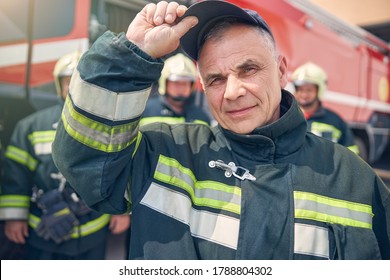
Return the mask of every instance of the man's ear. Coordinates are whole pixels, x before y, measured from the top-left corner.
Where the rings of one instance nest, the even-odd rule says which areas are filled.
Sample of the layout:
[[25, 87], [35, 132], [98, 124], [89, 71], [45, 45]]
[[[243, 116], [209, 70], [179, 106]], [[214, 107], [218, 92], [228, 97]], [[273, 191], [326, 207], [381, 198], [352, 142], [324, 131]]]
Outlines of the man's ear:
[[279, 79], [281, 88], [285, 88], [288, 82], [288, 77], [287, 64], [287, 60], [285, 56], [279, 54], [278, 63]]
[[199, 81], [203, 90], [204, 92], [205, 90], [204, 83], [202, 78], [200, 74], [199, 76]]

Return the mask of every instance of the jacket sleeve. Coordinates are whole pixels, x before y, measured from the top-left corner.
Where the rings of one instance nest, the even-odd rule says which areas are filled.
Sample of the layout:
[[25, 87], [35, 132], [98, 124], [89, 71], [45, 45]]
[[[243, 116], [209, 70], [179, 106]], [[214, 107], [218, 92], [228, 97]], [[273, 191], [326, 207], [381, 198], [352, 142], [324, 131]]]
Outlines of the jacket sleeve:
[[127, 40], [124, 33], [117, 35], [106, 31], [82, 57], [71, 81], [68, 97], [65, 103], [53, 146], [53, 158], [58, 168], [78, 193], [90, 207], [98, 211], [115, 214], [124, 213], [129, 209], [125, 194], [129, 179], [132, 156], [137, 144], [139, 121], [149, 94], [152, 83], [158, 80], [163, 66], [162, 60], [155, 60]]
[[33, 184], [33, 177], [39, 162], [35, 154], [31, 141], [28, 139], [31, 132], [31, 117], [18, 122], [14, 129], [9, 145], [6, 147], [4, 159], [4, 170], [3, 174], [0, 198], [0, 220], [27, 220], [29, 212], [30, 200]]

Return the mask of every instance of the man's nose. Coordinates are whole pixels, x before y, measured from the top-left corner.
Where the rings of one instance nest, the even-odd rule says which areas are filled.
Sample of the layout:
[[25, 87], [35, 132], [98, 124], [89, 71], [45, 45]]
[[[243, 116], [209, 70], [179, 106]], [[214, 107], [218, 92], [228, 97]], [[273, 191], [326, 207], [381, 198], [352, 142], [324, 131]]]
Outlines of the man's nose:
[[246, 90], [244, 87], [242, 82], [237, 77], [233, 76], [230, 76], [227, 78], [225, 91], [224, 96], [225, 99], [234, 100], [241, 96], [245, 95], [246, 94]]

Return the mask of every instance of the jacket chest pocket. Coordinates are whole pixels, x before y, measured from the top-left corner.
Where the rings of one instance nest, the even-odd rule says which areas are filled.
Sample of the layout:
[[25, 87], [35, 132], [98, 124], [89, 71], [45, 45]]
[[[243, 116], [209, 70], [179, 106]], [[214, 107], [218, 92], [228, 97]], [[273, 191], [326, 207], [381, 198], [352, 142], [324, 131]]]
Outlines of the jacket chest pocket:
[[370, 229], [339, 225], [341, 224], [328, 224], [329, 234], [329, 249], [330, 259], [351, 260], [357, 259], [366, 260], [370, 260], [381, 259], [381, 256], [379, 248], [374, 232]]
[[366, 260], [381, 259], [379, 248], [376, 239], [375, 235], [372, 230], [364, 228], [345, 226], [338, 224], [323, 224], [323, 226], [301, 223], [295, 223], [294, 228], [294, 247], [295, 259], [321, 259], [344, 260], [358, 260], [356, 259]]
[[380, 259], [380, 252], [374, 232], [372, 230], [372, 207], [369, 205], [328, 197], [314, 193], [299, 191], [294, 191], [294, 214], [296, 221], [294, 228], [295, 232], [294, 245], [294, 253], [311, 258], [340, 259]]

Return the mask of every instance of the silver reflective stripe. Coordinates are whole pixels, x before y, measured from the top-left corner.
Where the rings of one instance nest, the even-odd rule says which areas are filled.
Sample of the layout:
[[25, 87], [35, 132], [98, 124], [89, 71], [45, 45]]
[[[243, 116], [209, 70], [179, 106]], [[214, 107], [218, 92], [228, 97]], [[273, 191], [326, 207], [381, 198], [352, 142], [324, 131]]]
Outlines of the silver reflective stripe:
[[187, 122], [185, 121], [187, 120], [183, 117], [172, 117], [160, 116], [157, 116], [153, 117], [143, 117], [140, 121], [140, 126], [141, 126], [152, 123], [159, 122], [163, 122], [169, 124], [179, 124]]
[[340, 225], [367, 228], [372, 228], [372, 219], [373, 215], [371, 206], [369, 205], [343, 200], [333, 198], [306, 192], [294, 191], [295, 218], [309, 219], [324, 222], [342, 224]]
[[28, 167], [31, 171], [35, 171], [37, 167], [38, 163], [36, 159], [31, 156], [30, 154], [23, 150], [17, 147], [10, 145], [6, 148], [5, 157], [17, 162]]
[[329, 246], [328, 229], [312, 225], [305, 224], [295, 223], [294, 228], [294, 253], [315, 256], [329, 259]]
[[46, 143], [38, 143], [34, 145], [34, 150], [36, 155], [47, 155], [51, 154], [52, 151], [51, 146], [52, 148], [52, 143], [50, 142]]
[[0, 219], [3, 220], [27, 220], [29, 212], [29, 208], [9, 207], [5, 208], [0, 208]]
[[295, 199], [295, 209], [303, 209], [312, 211], [316, 212], [325, 213], [332, 216], [336, 216], [346, 218], [363, 222], [370, 223], [372, 219], [372, 215], [368, 213], [360, 212], [351, 210], [351, 209], [339, 207], [333, 207], [329, 205], [318, 203], [317, 201], [303, 200]]
[[193, 209], [190, 198], [180, 193], [164, 187], [153, 182], [152, 184], [143, 198], [141, 204], [151, 208], [169, 217], [188, 225], [193, 236], [213, 242], [229, 248], [236, 249], [238, 240], [239, 226], [240, 222], [239, 219], [219, 214]]
[[127, 120], [135, 118], [141, 115], [145, 108], [145, 105], [149, 95], [151, 88], [135, 92], [123, 92], [119, 93], [110, 91], [84, 81], [80, 76], [79, 72], [75, 69], [70, 85], [70, 94], [75, 105], [79, 108], [96, 116], [99, 116], [106, 119], [114, 121]]

